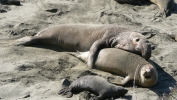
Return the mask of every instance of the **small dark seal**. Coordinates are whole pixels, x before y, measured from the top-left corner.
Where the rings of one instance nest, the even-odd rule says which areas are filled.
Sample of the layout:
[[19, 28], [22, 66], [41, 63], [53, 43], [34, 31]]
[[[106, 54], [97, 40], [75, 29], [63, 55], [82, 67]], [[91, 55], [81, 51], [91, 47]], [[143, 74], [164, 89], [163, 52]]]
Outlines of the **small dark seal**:
[[125, 94], [129, 91], [120, 86], [117, 86], [108, 82], [107, 80], [101, 77], [97, 76], [90, 75], [88, 76], [84, 76], [78, 79], [71, 83], [71, 85], [69, 87], [61, 89], [58, 94], [60, 95], [61, 94], [66, 95], [67, 98], [72, 97], [73, 93], [73, 92], [88, 91], [93, 93], [98, 96], [94, 99], [97, 100], [101, 100], [107, 97], [121, 97], [125, 95]]

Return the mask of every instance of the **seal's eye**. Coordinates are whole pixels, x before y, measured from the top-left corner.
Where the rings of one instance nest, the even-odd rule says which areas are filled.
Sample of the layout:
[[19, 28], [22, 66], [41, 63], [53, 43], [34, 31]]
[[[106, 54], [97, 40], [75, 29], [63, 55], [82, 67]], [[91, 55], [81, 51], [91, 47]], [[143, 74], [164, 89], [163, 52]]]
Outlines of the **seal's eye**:
[[140, 39], [138, 38], [137, 37], [135, 41], [138, 42], [139, 42]]

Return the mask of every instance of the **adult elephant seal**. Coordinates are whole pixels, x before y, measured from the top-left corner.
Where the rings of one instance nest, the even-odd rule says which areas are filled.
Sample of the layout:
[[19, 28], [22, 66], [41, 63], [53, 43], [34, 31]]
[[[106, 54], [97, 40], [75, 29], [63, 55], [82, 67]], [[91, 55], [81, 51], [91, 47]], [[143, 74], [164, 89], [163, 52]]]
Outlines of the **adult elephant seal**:
[[158, 5], [158, 6], [162, 11], [161, 10], [161, 14], [165, 19], [166, 15], [168, 15], [170, 11], [174, 8], [175, 3], [174, 0], [150, 0], [151, 2], [157, 5]]
[[[144, 87], [151, 87], [155, 85], [157, 83], [158, 79], [158, 73], [156, 69], [150, 60], [148, 61], [147, 61], [138, 55], [125, 51], [118, 49], [112, 48], [108, 48], [106, 49], [102, 49], [99, 53], [97, 59], [96, 59], [94, 68], [100, 70], [112, 73], [117, 74], [121, 76], [126, 77], [121, 81], [111, 81], [110, 79], [110, 82], [118, 85], [124, 85], [130, 81], [134, 81], [135, 78], [135, 84]], [[89, 52], [82, 52], [78, 53], [68, 53], [84, 61], [86, 61], [88, 56], [89, 56]]]
[[89, 56], [87, 62], [88, 67], [91, 68], [93, 67], [95, 61], [95, 57], [99, 51], [103, 48], [117, 48], [129, 51], [134, 53], [141, 54], [145, 59], [149, 59], [151, 56], [151, 45], [147, 39], [142, 35], [140, 33], [134, 32], [131, 31], [126, 28], [120, 27], [116, 25], [103, 25], [85, 24], [87, 25], [82, 24], [66, 25], [68, 24], [64, 25], [60, 25], [44, 29], [34, 36], [29, 36], [16, 40], [9, 44], [12, 45], [28, 45], [36, 43], [43, 43], [56, 45], [60, 47], [69, 51], [75, 51], [77, 50], [82, 51], [86, 51], [90, 50]]
[[73, 92], [78, 92], [87, 90], [88, 91], [93, 93], [97, 95], [98, 96], [94, 99], [97, 100], [102, 100], [107, 97], [111, 97], [109, 98], [116, 97], [121, 97], [125, 95], [125, 94], [129, 91], [120, 86], [117, 86], [108, 82], [107, 80], [101, 77], [97, 76], [90, 75], [88, 76], [84, 76], [78, 79], [71, 83], [71, 85], [69, 87], [61, 89], [58, 94], [62, 94], [67, 96], [68, 98], [73, 96]]

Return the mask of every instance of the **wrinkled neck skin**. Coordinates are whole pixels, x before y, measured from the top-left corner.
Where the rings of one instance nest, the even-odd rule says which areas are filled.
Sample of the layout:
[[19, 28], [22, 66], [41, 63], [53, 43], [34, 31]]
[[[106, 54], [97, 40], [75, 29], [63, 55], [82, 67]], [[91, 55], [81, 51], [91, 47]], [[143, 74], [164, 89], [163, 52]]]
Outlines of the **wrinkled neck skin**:
[[117, 36], [113, 37], [109, 40], [109, 44], [111, 48], [117, 48], [127, 51], [140, 55], [146, 58], [147, 55], [150, 55], [147, 57], [149, 60], [149, 56], [151, 55], [151, 52], [147, 53], [149, 51], [151, 51], [149, 47], [151, 47], [149, 41], [145, 38], [144, 37], [144, 36], [139, 33], [135, 32], [123, 32]]
[[79, 55], [75, 56], [78, 58], [82, 61], [85, 62], [87, 61], [89, 55], [89, 51], [85, 51], [87, 52], [79, 52]]
[[[130, 32], [124, 32], [115, 37], [112, 37], [109, 41], [109, 46], [112, 48], [117, 48], [128, 51], [133, 52], [135, 52], [135, 50], [133, 46], [131, 37]], [[131, 34], [133, 34], [132, 32]]]

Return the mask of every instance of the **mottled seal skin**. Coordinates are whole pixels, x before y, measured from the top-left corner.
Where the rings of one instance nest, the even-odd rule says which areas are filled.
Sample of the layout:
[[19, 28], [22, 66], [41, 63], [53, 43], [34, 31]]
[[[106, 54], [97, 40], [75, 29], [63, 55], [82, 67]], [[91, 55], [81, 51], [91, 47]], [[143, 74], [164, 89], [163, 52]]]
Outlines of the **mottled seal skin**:
[[84, 76], [78, 79], [71, 83], [71, 85], [67, 88], [61, 89], [58, 94], [60, 95], [61, 94], [67, 94], [67, 98], [72, 97], [73, 93], [73, 92], [88, 91], [93, 93], [98, 96], [94, 99], [96, 100], [101, 100], [108, 97], [112, 98], [113, 97], [121, 97], [125, 95], [125, 94], [129, 91], [120, 86], [117, 86], [108, 82], [107, 80], [101, 77], [97, 76], [90, 75], [88, 76]]
[[125, 28], [115, 25], [108, 25], [80, 24], [62, 24], [64, 25], [60, 25], [52, 27], [47, 28], [41, 31], [37, 34], [34, 36], [29, 36], [16, 40], [9, 44], [12, 45], [28, 45], [36, 43], [42, 43], [51, 44], [59, 46], [59, 47], [69, 51], [77, 51], [75, 50], [84, 51], [88, 51], [90, 50], [89, 56], [87, 62], [88, 67], [91, 68], [93, 67], [95, 60], [95, 55], [103, 48], [117, 48], [125, 50], [142, 55], [145, 59], [149, 59], [151, 56], [151, 45], [147, 39], [142, 35], [139, 33], [130, 31], [129, 29]]
[[158, 5], [158, 7], [162, 10], [161, 14], [164, 18], [168, 15], [171, 10], [173, 10], [175, 4], [174, 0], [150, 0], [151, 2], [157, 5]]
[[[100, 70], [113, 73], [121, 76], [126, 77], [121, 81], [111, 81], [110, 79], [110, 82], [118, 85], [124, 85], [130, 81], [133, 81], [135, 76], [135, 84], [144, 87], [151, 87], [155, 85], [157, 83], [158, 79], [158, 73], [155, 67], [149, 59], [149, 62], [140, 56], [129, 52], [118, 49], [112, 48], [105, 48], [107, 49], [102, 49], [99, 53], [97, 58], [95, 64], [94, 68]], [[77, 53], [68, 53], [84, 61], [87, 59], [89, 52], [81, 52]]]

